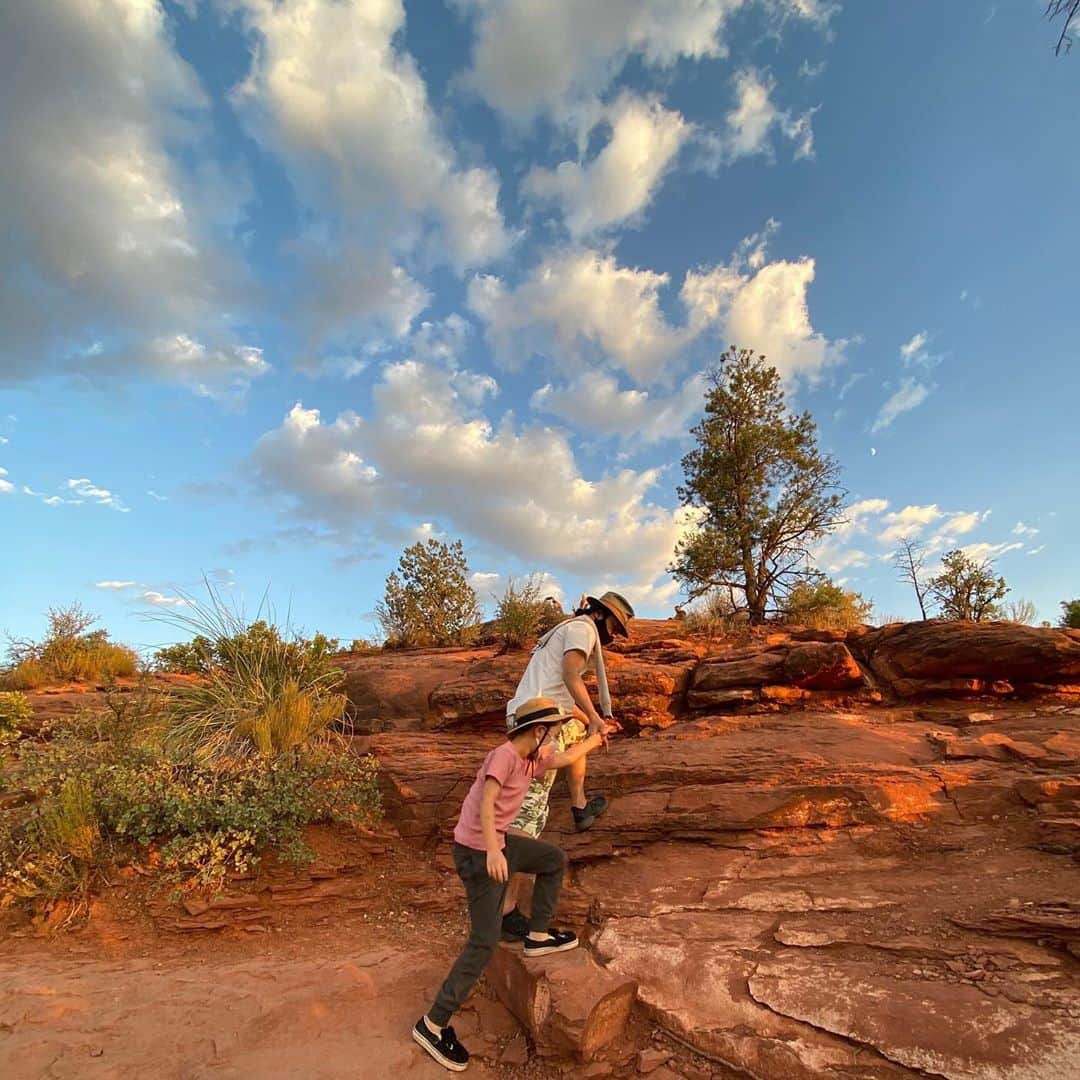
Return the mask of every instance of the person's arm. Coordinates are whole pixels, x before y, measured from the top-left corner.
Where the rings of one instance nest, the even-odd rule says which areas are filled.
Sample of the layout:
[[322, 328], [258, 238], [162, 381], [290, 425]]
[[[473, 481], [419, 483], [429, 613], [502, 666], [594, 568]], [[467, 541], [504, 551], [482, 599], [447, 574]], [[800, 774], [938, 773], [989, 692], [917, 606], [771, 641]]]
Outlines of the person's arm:
[[591, 702], [583, 677], [587, 659], [586, 654], [577, 648], [564, 652], [562, 666], [563, 681], [575, 703], [587, 717], [590, 735], [604, 728], [602, 719]]
[[560, 752], [556, 752], [546, 759], [547, 768], [556, 769], [563, 768], [571, 765], [592, 751], [604, 744], [604, 736], [603, 732], [598, 732]]
[[499, 845], [495, 822], [495, 802], [501, 787], [499, 781], [491, 776], [487, 776], [481, 797], [480, 818], [487, 856], [487, 872], [492, 879], [501, 883], [507, 882], [509, 874], [505, 856]]

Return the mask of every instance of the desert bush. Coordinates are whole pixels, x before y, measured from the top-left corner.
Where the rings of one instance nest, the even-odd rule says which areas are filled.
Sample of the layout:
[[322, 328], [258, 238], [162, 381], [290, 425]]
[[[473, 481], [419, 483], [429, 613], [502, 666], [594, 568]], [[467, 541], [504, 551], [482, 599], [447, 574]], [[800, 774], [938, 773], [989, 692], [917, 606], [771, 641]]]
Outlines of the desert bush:
[[343, 721], [348, 700], [338, 690], [344, 674], [332, 664], [339, 643], [318, 633], [309, 639], [260, 619], [249, 624], [211, 588], [207, 603], [189, 598], [183, 613], [171, 616], [168, 621], [195, 631], [195, 637], [214, 643], [206, 655], [204, 678], [191, 685], [173, 689], [169, 699], [170, 718], [164, 736], [166, 746], [175, 753], [218, 759], [257, 754], [268, 758], [295, 752]]
[[1064, 628], [1080, 629], [1080, 599], [1061, 602], [1062, 614], [1059, 625]]
[[691, 606], [684, 609], [685, 626], [690, 633], [708, 637], [749, 636], [749, 616], [745, 610], [740, 610], [729, 590], [714, 590], [707, 593]]
[[28, 700], [25, 694], [21, 692], [0, 692], [0, 747], [17, 739], [21, 723], [30, 718], [32, 711]]
[[167, 673], [190, 674], [205, 674], [213, 664], [214, 643], [201, 635], [196, 635], [191, 641], [181, 642], [160, 648], [154, 652], [153, 663], [156, 670]]
[[107, 682], [117, 678], [134, 676], [137, 670], [138, 658], [133, 650], [110, 641], [106, 631], [90, 629], [97, 619], [75, 603], [65, 608], [51, 608], [47, 615], [49, 626], [47, 634], [41, 641], [13, 640], [9, 642], [9, 667], [0, 679], [4, 687], [11, 690], [31, 690], [51, 683], [74, 682]]
[[170, 756], [161, 746], [158, 719], [163, 707], [160, 699], [149, 698], [142, 707], [134, 702], [120, 731], [109, 709], [98, 715], [85, 713], [58, 721], [46, 741], [24, 744], [11, 781], [42, 796], [33, 808], [0, 813], [0, 897], [40, 900], [86, 894], [100, 874], [152, 844], [160, 849], [160, 865], [176, 880], [219, 884], [229, 873], [248, 873], [268, 848], [300, 861], [311, 857], [303, 843], [304, 826], [325, 820], [364, 824], [377, 819], [381, 811], [375, 759], [350, 754], [326, 739], [279, 758], [256, 756], [226, 761]]
[[847, 590], [823, 576], [813, 581], [802, 581], [796, 584], [789, 593], [783, 607], [784, 622], [817, 629], [850, 629], [865, 623], [871, 618], [873, 605], [857, 592]]
[[351, 641], [348, 651], [351, 655], [362, 656], [372, 656], [381, 654], [383, 651], [382, 646], [365, 638], [356, 638]]
[[519, 583], [510, 577], [503, 595], [497, 599], [495, 618], [495, 631], [497, 636], [508, 649], [521, 649], [563, 618], [563, 613], [541, 595], [544, 583], [541, 575], [533, 573]]
[[1034, 602], [1027, 599], [1017, 599], [1009, 602], [1006, 606], [1007, 621], [1027, 625], [1035, 625], [1038, 615], [1038, 610]]
[[376, 604], [376, 611], [389, 647], [435, 646], [467, 643], [473, 638], [480, 623], [481, 614], [476, 594], [468, 580], [468, 569], [461, 540], [448, 545], [432, 538], [407, 547], [400, 556], [398, 568], [387, 577], [384, 598]]

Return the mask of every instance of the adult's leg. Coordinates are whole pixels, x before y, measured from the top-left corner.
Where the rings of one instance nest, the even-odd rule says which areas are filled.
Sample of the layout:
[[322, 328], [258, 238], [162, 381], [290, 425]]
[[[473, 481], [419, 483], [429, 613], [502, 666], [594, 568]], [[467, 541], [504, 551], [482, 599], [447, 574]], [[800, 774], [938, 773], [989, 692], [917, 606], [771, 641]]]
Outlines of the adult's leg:
[[485, 852], [456, 846], [454, 851], [455, 863], [465, 886], [471, 926], [470, 936], [444, 982], [428, 1015], [431, 1021], [439, 1027], [445, 1027], [468, 995], [486, 966], [500, 937], [503, 893], [506, 886], [490, 878], [487, 873]]
[[553, 844], [523, 836], [507, 835], [506, 855], [510, 870], [535, 874], [536, 882], [533, 893], [530, 931], [540, 933], [548, 931], [560, 893], [566, 865], [566, 853]]

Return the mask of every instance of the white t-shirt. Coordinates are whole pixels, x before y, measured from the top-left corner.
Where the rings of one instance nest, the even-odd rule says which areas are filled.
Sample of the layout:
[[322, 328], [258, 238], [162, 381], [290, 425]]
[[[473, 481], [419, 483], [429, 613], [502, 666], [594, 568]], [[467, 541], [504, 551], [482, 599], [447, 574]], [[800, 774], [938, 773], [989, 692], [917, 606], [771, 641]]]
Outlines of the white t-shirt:
[[598, 631], [593, 620], [578, 617], [557, 626], [545, 646], [534, 651], [514, 695], [507, 705], [508, 722], [518, 706], [529, 699], [540, 696], [549, 698], [569, 712], [576, 705], [563, 680], [563, 657], [566, 652], [576, 650], [586, 654], [586, 672], [595, 668], [595, 650], [600, 648]]

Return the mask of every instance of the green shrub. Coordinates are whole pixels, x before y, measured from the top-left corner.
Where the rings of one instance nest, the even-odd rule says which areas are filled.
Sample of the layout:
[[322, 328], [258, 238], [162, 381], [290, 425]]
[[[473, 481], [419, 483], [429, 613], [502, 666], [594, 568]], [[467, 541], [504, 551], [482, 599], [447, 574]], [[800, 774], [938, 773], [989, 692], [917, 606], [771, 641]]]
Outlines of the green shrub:
[[0, 747], [17, 739], [19, 735], [20, 725], [32, 716], [32, 710], [26, 695], [21, 692], [0, 692]]
[[13, 690], [29, 690], [53, 683], [76, 682], [108, 682], [118, 678], [135, 676], [139, 660], [133, 650], [110, 641], [105, 630], [90, 630], [96, 619], [75, 603], [66, 608], [52, 608], [48, 613], [49, 630], [42, 641], [11, 641], [9, 647], [9, 668], [2, 677], [3, 687]]
[[498, 599], [495, 616], [495, 634], [509, 650], [523, 648], [564, 618], [562, 610], [549, 598], [542, 598], [543, 580], [541, 575], [532, 573], [519, 585], [511, 577], [502, 596]]
[[68, 718], [58, 724], [47, 741], [26, 745], [14, 770], [13, 782], [42, 795], [36, 806], [0, 814], [0, 897], [47, 899], [86, 893], [98, 874], [149, 845], [160, 845], [161, 866], [178, 879], [217, 883], [230, 873], [248, 873], [268, 848], [300, 861], [311, 856], [302, 842], [305, 826], [329, 820], [363, 825], [379, 818], [381, 811], [375, 759], [351, 755], [327, 740], [275, 759], [256, 756], [227, 762], [168, 757], [157, 740], [156, 711], [133, 719], [118, 732], [109, 713]]
[[1080, 600], [1065, 601], [1061, 603], [1062, 613], [1059, 625], [1064, 628], [1080, 629]]
[[801, 581], [792, 588], [784, 605], [784, 621], [790, 624], [818, 629], [851, 629], [865, 623], [871, 618], [873, 605], [856, 592], [846, 590], [823, 576], [812, 581]]
[[191, 641], [178, 643], [158, 649], [154, 654], [153, 662], [156, 670], [168, 673], [193, 674], [205, 674], [213, 664], [213, 642], [200, 635], [196, 635]]
[[461, 540], [449, 545], [432, 538], [407, 547], [400, 556], [398, 568], [387, 577], [384, 598], [376, 604], [376, 612], [390, 647], [440, 646], [454, 644], [467, 644], [475, 635], [481, 616], [476, 594], [468, 580], [468, 569]]
[[348, 651], [351, 655], [358, 656], [369, 656], [380, 655], [383, 651], [382, 646], [364, 638], [358, 638], [351, 641]]
[[207, 663], [203, 678], [192, 685], [174, 688], [169, 699], [170, 718], [164, 736], [167, 747], [177, 754], [222, 759], [257, 754], [268, 758], [290, 753], [321, 737], [344, 720], [347, 698], [338, 691], [344, 674], [332, 665], [338, 642], [319, 633], [308, 639], [298, 634], [285, 635], [274, 625], [261, 619], [247, 625], [241, 615], [231, 610], [212, 588], [207, 604], [190, 600], [185, 612], [170, 619], [174, 624], [196, 632], [195, 639], [213, 643], [208, 652], [202, 651]]

